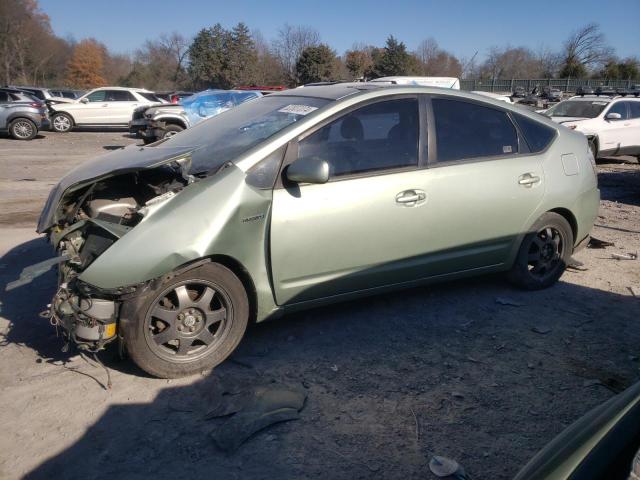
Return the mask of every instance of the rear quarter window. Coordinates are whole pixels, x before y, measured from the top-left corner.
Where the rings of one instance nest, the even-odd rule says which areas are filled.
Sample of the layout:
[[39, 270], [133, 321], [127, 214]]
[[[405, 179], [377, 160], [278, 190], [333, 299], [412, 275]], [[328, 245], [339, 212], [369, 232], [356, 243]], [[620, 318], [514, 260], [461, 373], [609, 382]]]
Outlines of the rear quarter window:
[[554, 129], [518, 113], [512, 113], [515, 120], [518, 125], [531, 152], [536, 153], [545, 150], [550, 145], [554, 138], [556, 133]]

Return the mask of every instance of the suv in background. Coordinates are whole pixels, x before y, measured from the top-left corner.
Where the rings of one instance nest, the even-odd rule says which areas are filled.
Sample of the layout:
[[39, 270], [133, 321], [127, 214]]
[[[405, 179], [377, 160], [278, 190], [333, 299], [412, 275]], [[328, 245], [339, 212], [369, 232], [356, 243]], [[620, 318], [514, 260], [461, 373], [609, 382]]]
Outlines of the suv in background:
[[143, 89], [114, 87], [101, 87], [90, 91], [78, 99], [58, 104], [50, 105], [52, 129], [57, 132], [64, 133], [69, 131], [75, 126], [126, 126], [136, 108], [140, 106], [165, 103], [152, 92]]
[[66, 89], [58, 89], [56, 90], [50, 90], [50, 93], [55, 97], [69, 99], [74, 100], [79, 98], [86, 93], [86, 91], [82, 91]]
[[46, 106], [36, 98], [20, 90], [8, 88], [0, 88], [0, 131], [6, 131], [14, 138], [18, 140], [30, 140], [34, 138], [40, 129], [48, 128], [49, 122]]
[[210, 118], [245, 102], [263, 96], [259, 91], [226, 90], [206, 90], [185, 98], [180, 104], [157, 105], [144, 109], [140, 108], [135, 110], [129, 125], [130, 133], [143, 138], [143, 143], [148, 144], [173, 135], [205, 119]]
[[640, 98], [619, 96], [610, 97], [602, 96], [588, 96], [576, 96], [555, 105], [542, 113], [550, 117], [554, 121], [574, 130], [580, 131], [587, 136], [594, 159], [603, 156], [632, 155], [640, 157]]

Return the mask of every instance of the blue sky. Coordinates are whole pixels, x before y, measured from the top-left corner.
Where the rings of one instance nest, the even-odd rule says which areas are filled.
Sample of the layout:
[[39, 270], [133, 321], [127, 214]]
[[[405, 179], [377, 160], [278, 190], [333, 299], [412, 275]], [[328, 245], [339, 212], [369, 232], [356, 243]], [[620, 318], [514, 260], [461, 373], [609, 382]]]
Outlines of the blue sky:
[[[133, 2], [122, 0], [40, 0], [41, 7], [49, 15], [55, 34], [77, 38], [95, 37], [117, 53], [131, 53], [147, 39], [152, 39], [162, 32], [178, 31], [189, 38], [203, 27], [219, 22], [228, 28], [242, 20], [252, 29], [259, 29], [267, 40], [274, 38], [279, 27], [285, 23], [312, 26], [320, 32], [322, 40], [341, 54], [356, 42], [382, 46], [387, 36], [393, 34], [413, 50], [423, 38], [434, 37], [442, 47], [459, 56], [471, 57], [477, 50], [481, 60], [490, 46], [526, 46], [535, 50], [542, 47], [558, 49], [571, 31], [589, 22], [599, 22], [609, 42], [620, 56], [640, 55], [640, 0], [564, 0], [527, 2], [514, 0], [421, 0], [366, 1], [334, 0], [225, 1], [185, 0], [180, 2], [162, 0]], [[527, 21], [528, 12], [532, 10], [532, 21]]]

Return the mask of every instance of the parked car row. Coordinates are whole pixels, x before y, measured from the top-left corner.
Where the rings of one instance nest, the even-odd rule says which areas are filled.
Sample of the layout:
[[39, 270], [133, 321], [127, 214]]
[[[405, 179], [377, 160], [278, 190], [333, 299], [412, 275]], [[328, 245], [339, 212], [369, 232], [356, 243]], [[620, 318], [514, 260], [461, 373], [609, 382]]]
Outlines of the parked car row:
[[20, 140], [29, 140], [35, 137], [39, 130], [49, 128], [49, 119], [46, 105], [37, 99], [32, 95], [21, 90], [10, 88], [0, 88], [0, 132], [8, 132], [12, 138]]

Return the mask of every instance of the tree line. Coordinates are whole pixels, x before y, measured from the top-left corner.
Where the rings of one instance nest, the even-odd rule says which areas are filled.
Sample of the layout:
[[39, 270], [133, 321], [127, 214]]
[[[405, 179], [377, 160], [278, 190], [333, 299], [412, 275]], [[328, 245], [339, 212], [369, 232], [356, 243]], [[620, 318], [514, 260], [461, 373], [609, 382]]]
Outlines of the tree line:
[[640, 74], [640, 62], [638, 57], [619, 58], [608, 44], [598, 24], [589, 24], [572, 32], [559, 50], [543, 49], [534, 51], [526, 47], [491, 47], [482, 60], [478, 61], [478, 53], [468, 58], [459, 58], [443, 48], [432, 38], [425, 39], [411, 52], [403, 42], [391, 34], [383, 47], [357, 43], [341, 55], [323, 41], [319, 32], [311, 27], [284, 24], [270, 42], [242, 22], [228, 29], [219, 23], [203, 28], [191, 39], [179, 33], [162, 34], [156, 39], [148, 40], [132, 54], [117, 54], [95, 39], [62, 38], [53, 33], [48, 16], [40, 9], [37, 0], [0, 0], [0, 81], [4, 84], [20, 84], [73, 87], [85, 89], [107, 85], [136, 86], [154, 90], [228, 88], [240, 85], [284, 85], [291, 86], [322, 81], [367, 79], [393, 75], [445, 76], [482, 79], [505, 78], [595, 78], [636, 80]]

